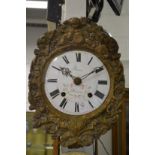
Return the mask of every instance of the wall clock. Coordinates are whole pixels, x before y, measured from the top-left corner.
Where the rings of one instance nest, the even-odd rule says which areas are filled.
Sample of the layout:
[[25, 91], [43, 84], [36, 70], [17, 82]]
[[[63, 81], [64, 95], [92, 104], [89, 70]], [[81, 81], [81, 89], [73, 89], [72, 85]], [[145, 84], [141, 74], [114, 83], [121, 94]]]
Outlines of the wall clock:
[[118, 43], [111, 37], [108, 34], [103, 28], [85, 18], [72, 18], [61, 24], [56, 30], [43, 34], [45, 35], [38, 40], [38, 49], [35, 49], [35, 58], [32, 63], [29, 78], [29, 94], [30, 110], [36, 110], [34, 118], [34, 127], [44, 127], [47, 132], [51, 134], [53, 138], [60, 138], [61, 146], [79, 148], [77, 147], [87, 146], [93, 143], [93, 140], [98, 138], [109, 130], [116, 121], [120, 110], [120, 106], [124, 96], [125, 90], [125, 84], [123, 71], [123, 67], [120, 61], [120, 55], [118, 52]]

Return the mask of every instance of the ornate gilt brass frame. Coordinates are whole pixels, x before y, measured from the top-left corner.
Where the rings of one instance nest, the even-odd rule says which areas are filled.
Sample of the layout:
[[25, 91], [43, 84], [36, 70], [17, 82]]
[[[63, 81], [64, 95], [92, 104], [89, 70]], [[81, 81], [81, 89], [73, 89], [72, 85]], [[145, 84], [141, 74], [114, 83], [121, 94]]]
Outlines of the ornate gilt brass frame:
[[[124, 96], [125, 88], [125, 84], [123, 71], [123, 67], [120, 61], [120, 55], [118, 52], [118, 47], [117, 42], [104, 31], [103, 28], [85, 18], [77, 19], [79, 18], [73, 18], [66, 21], [55, 30], [50, 32], [45, 33], [43, 37], [38, 40], [38, 48], [34, 52], [36, 56], [32, 62], [31, 67], [29, 78], [29, 96], [30, 108], [31, 110], [35, 109], [36, 110], [34, 118], [34, 126], [39, 127], [43, 126], [47, 131], [47, 132], [51, 134], [53, 138], [60, 138], [61, 145], [68, 147], [77, 147], [86, 146], [92, 144], [94, 139], [98, 138], [103, 134], [107, 132], [117, 120], [120, 109], [121, 102]], [[64, 52], [71, 50], [76, 50], [78, 49], [88, 51], [94, 54], [103, 62], [107, 69], [109, 73], [110, 77], [110, 91], [106, 99], [102, 105], [97, 109], [93, 112], [83, 115], [79, 116], [69, 115], [62, 113], [57, 110], [51, 105], [46, 96], [44, 90], [44, 78], [48, 64], [54, 57]]]

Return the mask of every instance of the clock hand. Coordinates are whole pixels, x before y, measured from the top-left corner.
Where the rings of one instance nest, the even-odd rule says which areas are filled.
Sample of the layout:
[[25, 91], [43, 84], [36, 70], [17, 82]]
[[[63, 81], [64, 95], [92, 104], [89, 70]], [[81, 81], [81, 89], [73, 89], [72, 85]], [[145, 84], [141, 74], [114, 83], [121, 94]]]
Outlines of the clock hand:
[[93, 73], [94, 73], [94, 70], [92, 71], [91, 72], [86, 74], [81, 77], [82, 80], [86, 78]]
[[96, 67], [95, 72], [97, 73], [103, 70], [104, 70], [103, 66], [99, 67]]
[[73, 79], [76, 77], [72, 75], [70, 69], [69, 68], [61, 67], [62, 71], [62, 74], [68, 76], [69, 76]]
[[92, 72], [86, 74], [81, 77], [82, 80], [86, 78], [90, 75], [95, 72], [96, 73], [97, 73], [103, 70], [103, 66], [99, 67], [96, 67], [92, 70], [94, 71], [90, 71]]
[[59, 70], [57, 71], [61, 71], [61, 69], [54, 66], [52, 66], [53, 68]]
[[69, 76], [73, 79], [76, 77], [72, 75], [70, 69], [68, 68], [62, 67], [58, 68], [54, 66], [51, 66], [56, 69], [57, 69], [57, 70], [62, 72], [63, 75], [68, 76]]
[[72, 75], [70, 69], [68, 68], [66, 68], [66, 73], [74, 80], [76, 77]]

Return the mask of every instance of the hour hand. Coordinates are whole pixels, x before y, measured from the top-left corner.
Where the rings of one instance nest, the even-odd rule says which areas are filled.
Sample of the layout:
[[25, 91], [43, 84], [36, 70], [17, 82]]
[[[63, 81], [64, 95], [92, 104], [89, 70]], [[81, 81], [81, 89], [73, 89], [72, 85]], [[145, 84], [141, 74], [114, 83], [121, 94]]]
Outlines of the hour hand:
[[75, 76], [72, 75], [70, 69], [68, 68], [61, 67], [62, 73], [63, 75], [71, 77], [73, 79], [75, 79]]
[[53, 68], [59, 71], [62, 71], [61, 68], [58, 68], [54, 66], [52, 66]]
[[71, 71], [68, 69], [70, 68], [60, 67], [61, 70], [63, 75], [68, 76], [72, 75], [71, 74]]
[[62, 72], [62, 74], [66, 76], [70, 76], [71, 78], [75, 78], [74, 77], [71, 73], [70, 69], [68, 68], [62, 67], [58, 68], [54, 66], [52, 66], [53, 68], [57, 70]]
[[57, 68], [59, 67], [53, 66], [52, 65], [53, 68], [61, 72], [62, 72], [62, 74], [67, 76], [71, 73], [70, 72], [69, 68], [61, 67]]

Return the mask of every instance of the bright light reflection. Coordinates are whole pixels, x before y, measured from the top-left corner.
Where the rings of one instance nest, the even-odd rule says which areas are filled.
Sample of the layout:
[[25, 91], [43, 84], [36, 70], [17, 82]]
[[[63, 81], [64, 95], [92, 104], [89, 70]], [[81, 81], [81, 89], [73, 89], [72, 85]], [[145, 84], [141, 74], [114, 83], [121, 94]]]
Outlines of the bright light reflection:
[[53, 62], [54, 60], [54, 62], [57, 61], [58, 58], [56, 58], [58, 57], [54, 58]]
[[26, 1], [26, 8], [30, 8], [43, 9], [47, 9], [47, 1]]
[[111, 38], [112, 36], [112, 34], [110, 33], [108, 33]]

